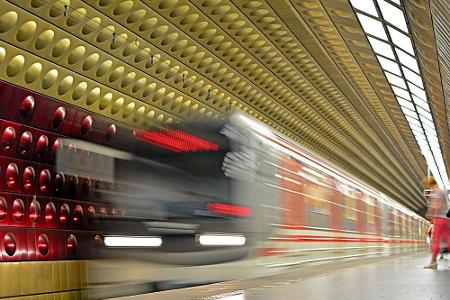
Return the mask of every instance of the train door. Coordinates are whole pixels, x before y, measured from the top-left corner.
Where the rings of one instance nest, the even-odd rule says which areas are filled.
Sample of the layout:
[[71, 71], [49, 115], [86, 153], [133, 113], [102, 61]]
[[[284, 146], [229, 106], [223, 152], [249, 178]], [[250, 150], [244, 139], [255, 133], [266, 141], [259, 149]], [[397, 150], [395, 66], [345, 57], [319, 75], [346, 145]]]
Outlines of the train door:
[[282, 157], [281, 167], [279, 173], [276, 175], [279, 179], [281, 190], [281, 194], [282, 214], [283, 216], [281, 220], [283, 226], [288, 226], [292, 228], [296, 228], [307, 225], [305, 210], [304, 182], [303, 178], [299, 175], [303, 166], [301, 163], [294, 159], [289, 157]]
[[381, 230], [382, 234], [386, 237], [389, 236], [389, 207], [384, 203], [380, 201], [381, 215], [382, 219], [381, 220]]

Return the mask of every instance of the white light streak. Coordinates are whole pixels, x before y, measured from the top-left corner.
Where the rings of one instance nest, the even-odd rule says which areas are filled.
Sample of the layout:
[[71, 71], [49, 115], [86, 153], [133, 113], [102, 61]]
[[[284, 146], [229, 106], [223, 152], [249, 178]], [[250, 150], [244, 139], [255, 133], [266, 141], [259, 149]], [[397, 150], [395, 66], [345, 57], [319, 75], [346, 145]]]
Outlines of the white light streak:
[[138, 236], [104, 236], [104, 242], [107, 247], [158, 247], [162, 245], [162, 240], [160, 237]]
[[201, 234], [203, 235], [199, 235], [199, 243], [204, 246], [241, 246], [245, 245], [246, 241], [246, 240], [245, 236], [241, 235], [235, 235], [215, 234]]

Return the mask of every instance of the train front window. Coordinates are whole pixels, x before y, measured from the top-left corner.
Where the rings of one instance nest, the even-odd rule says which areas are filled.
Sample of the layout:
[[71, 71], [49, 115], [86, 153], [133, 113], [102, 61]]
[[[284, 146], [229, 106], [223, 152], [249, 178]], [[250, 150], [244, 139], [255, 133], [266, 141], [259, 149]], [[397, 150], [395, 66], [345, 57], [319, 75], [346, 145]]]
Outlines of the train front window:
[[[134, 182], [139, 182], [138, 194], [142, 201], [154, 204], [158, 207], [152, 211], [160, 210], [159, 218], [189, 218], [195, 216], [209, 217], [218, 215], [207, 212], [211, 204], [224, 204], [231, 205], [233, 201], [230, 197], [230, 179], [226, 177], [222, 168], [225, 156], [229, 150], [229, 144], [227, 138], [214, 128], [206, 127], [192, 133], [178, 129], [142, 130], [136, 130], [136, 135], [138, 142], [136, 146], [137, 160], [133, 162], [135, 170], [130, 173], [129, 162], [122, 162], [126, 165], [116, 172], [121, 176], [134, 176]], [[132, 193], [136, 194], [136, 187]]]

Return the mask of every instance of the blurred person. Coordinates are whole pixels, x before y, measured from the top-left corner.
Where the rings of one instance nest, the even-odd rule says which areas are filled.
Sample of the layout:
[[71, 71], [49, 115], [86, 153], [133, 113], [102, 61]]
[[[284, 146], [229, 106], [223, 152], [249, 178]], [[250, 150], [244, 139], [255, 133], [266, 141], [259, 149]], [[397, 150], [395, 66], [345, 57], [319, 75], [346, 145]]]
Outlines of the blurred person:
[[434, 178], [430, 177], [428, 181], [428, 187], [432, 189], [428, 202], [428, 208], [426, 216], [433, 224], [431, 241], [432, 245], [432, 254], [430, 263], [423, 268], [430, 269], [437, 269], [437, 257], [440, 251], [440, 243], [442, 239], [446, 243], [448, 248], [450, 248], [449, 221], [446, 215], [449, 207], [447, 200], [446, 191], [440, 190]]
[[[434, 226], [432, 221], [431, 220], [430, 225], [427, 231], [427, 242], [430, 246], [430, 250], [431, 249], [432, 243], [433, 230]], [[444, 253], [448, 252], [448, 248], [443, 248], [446, 246], [444, 244], [441, 240], [440, 243], [440, 249], [439, 251], [440, 255], [440, 259], [444, 259]], [[442, 247], [443, 245], [444, 247]], [[450, 226], [450, 223], [449, 224]]]
[[427, 242], [430, 246], [430, 250], [431, 248], [432, 239], [433, 229], [433, 223], [431, 220], [430, 225], [427, 231]]

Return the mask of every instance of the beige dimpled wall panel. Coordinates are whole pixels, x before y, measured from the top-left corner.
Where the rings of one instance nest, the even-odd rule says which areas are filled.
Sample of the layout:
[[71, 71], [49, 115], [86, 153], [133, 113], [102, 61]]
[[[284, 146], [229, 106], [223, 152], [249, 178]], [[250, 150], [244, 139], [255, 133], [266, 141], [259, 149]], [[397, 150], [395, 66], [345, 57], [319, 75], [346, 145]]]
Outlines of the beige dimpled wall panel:
[[266, 1], [210, 0], [129, 0], [125, 1], [107, 0], [11, 0], [0, 2], [0, 78], [24, 87], [135, 126], [147, 126], [157, 123], [181, 122], [187, 118], [224, 118], [235, 109], [246, 112], [388, 194], [418, 210], [424, 203], [420, 195], [420, 178], [425, 172], [425, 163], [384, 77], [375, 61], [366, 40], [361, 39], [361, 31], [347, 0]]
[[84, 261], [37, 261], [35, 262], [1, 262], [0, 275], [2, 279], [0, 283], [0, 298], [6, 297], [8, 298], [20, 295], [22, 299], [34, 299], [38, 296], [44, 299], [55, 299], [52, 297], [58, 297], [58, 299], [83, 299], [83, 294], [82, 290], [86, 281], [86, 266]]
[[[328, 114], [330, 103], [336, 103], [337, 98], [327, 102], [323, 94], [311, 84], [323, 83], [324, 76], [316, 76], [320, 71], [311, 67], [313, 62], [308, 67], [312, 74], [310, 79], [296, 73], [299, 69], [294, 69], [292, 63], [288, 60], [262, 35], [242, 16], [237, 8], [224, 1], [199, 1], [185, 13], [192, 13], [200, 16], [198, 21], [204, 25], [204, 34], [197, 35], [191, 34], [190, 36], [198, 41], [205, 40], [207, 45], [214, 39], [219, 38], [237, 49], [230, 58], [230, 62], [239, 61], [238, 68], [244, 65], [249, 65], [253, 58], [257, 58], [272, 70], [273, 75], [269, 74], [265, 81], [272, 86], [278, 87], [277, 79], [297, 77], [296, 85], [284, 80], [288, 85], [279, 88], [281, 94], [291, 98], [290, 103], [295, 100], [295, 96], [305, 99], [304, 105], [295, 112], [298, 117], [305, 119], [317, 129], [325, 133], [325, 138], [335, 141], [341, 149], [348, 149], [349, 154], [370, 163], [365, 167], [377, 169], [369, 164], [377, 158], [364, 155], [372, 149], [364, 150], [362, 154], [357, 154], [358, 148], [351, 141], [359, 141], [372, 137], [367, 133], [360, 135], [354, 130], [351, 135], [347, 133], [353, 129], [349, 122], [345, 123], [345, 119], [333, 110]], [[168, 2], [162, 1], [142, 1], [157, 12], [158, 9], [164, 11], [161, 15], [167, 18], [173, 24], [177, 24], [176, 18], [169, 13], [180, 6], [184, 6], [190, 2], [180, 0]], [[282, 45], [289, 45], [293, 43], [292, 37], [283, 37], [284, 32], [278, 29], [277, 34], [282, 36], [277, 42]], [[256, 43], [260, 45], [271, 45], [273, 50], [266, 53], [251, 50], [255, 48]], [[355, 138], [345, 141], [346, 145], [339, 145], [342, 140], [340, 136], [341, 132]], [[371, 171], [383, 173], [387, 178], [392, 168], [391, 163], [388, 168]], [[263, 16], [267, 13], [264, 9], [260, 9], [255, 13]], [[280, 104], [288, 105], [285, 100], [279, 99]], [[349, 116], [355, 115], [350, 113], [346, 118], [351, 120]], [[341, 127], [331, 128], [336, 124]], [[209, 49], [213, 54], [215, 49]], [[389, 180], [384, 184], [389, 185]], [[405, 185], [403, 189], [409, 189]], [[185, 33], [190, 34], [186, 29]], [[205, 17], [201, 16], [203, 12]]]

